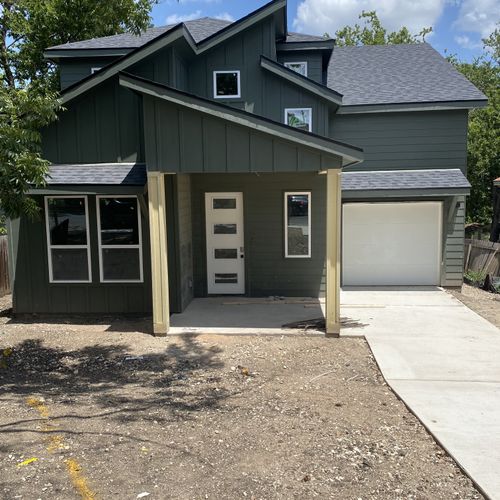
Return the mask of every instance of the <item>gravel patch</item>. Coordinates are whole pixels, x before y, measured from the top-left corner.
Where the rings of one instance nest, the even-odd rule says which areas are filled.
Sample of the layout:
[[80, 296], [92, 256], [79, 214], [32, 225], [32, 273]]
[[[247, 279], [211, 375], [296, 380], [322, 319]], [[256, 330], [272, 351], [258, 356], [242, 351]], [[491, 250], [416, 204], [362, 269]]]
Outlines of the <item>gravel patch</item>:
[[78, 471], [98, 498], [199, 499], [337, 498], [342, 499], [482, 499], [472, 484], [384, 382], [366, 343], [361, 339], [331, 339], [300, 336], [182, 336], [157, 339], [143, 333], [117, 330], [108, 325], [16, 323], [8, 320], [0, 326], [0, 347], [5, 365], [0, 371], [0, 470], [0, 498], [10, 499], [80, 499], [65, 465], [71, 460], [80, 465]]
[[486, 319], [499, 328], [500, 328], [500, 294], [494, 294], [472, 286], [464, 284], [461, 290], [449, 290], [447, 291], [468, 307]]

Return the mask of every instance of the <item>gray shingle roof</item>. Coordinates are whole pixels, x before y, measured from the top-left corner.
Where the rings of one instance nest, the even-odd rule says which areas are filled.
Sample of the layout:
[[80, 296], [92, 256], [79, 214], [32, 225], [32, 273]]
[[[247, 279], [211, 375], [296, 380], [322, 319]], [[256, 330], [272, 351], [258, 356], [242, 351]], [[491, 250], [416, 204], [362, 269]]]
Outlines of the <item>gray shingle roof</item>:
[[[165, 26], [150, 28], [138, 36], [128, 33], [121, 34], [98, 38], [53, 46], [46, 50], [84, 49], [110, 49], [127, 48], [134, 49], [140, 47], [148, 42], [174, 28], [178, 24], [173, 24]], [[228, 26], [232, 22], [207, 17], [199, 19], [184, 22], [193, 39], [198, 43], [208, 37]]]
[[66, 164], [51, 165], [47, 179], [47, 185], [120, 185], [141, 186], [145, 185], [147, 180], [146, 166], [143, 164], [120, 163], [122, 164], [94, 164], [90, 165]]
[[342, 172], [342, 191], [393, 190], [418, 189], [470, 189], [470, 184], [460, 169], [437, 169], [433, 170], [411, 170], [389, 171], [351, 172]]
[[301, 33], [289, 32], [287, 36], [286, 41], [287, 43], [292, 42], [315, 42], [320, 41], [331, 40], [331, 39], [320, 36], [310, 35]]
[[343, 47], [335, 47], [328, 67], [328, 86], [344, 95], [343, 105], [362, 105], [479, 100], [487, 99], [481, 92], [427, 43], [419, 44], [385, 45]]

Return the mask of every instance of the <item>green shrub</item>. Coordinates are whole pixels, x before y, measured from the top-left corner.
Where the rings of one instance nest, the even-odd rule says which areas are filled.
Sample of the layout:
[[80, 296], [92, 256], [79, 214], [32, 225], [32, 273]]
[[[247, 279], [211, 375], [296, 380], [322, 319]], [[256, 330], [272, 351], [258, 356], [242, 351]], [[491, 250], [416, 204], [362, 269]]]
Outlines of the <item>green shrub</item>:
[[484, 283], [484, 281], [486, 277], [486, 273], [483, 271], [478, 271], [468, 270], [464, 275], [465, 280], [472, 285], [475, 286], [481, 287]]

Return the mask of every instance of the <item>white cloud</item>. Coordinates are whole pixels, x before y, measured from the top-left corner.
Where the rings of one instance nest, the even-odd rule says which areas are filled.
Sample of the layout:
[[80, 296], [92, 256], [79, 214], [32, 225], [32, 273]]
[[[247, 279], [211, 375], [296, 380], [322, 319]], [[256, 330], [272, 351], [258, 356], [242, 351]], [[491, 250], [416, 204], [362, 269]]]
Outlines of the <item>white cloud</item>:
[[477, 33], [483, 38], [487, 37], [495, 28], [495, 24], [500, 18], [500, 2], [497, 0], [464, 0], [461, 5], [458, 16], [453, 25], [454, 28], [469, 33]]
[[468, 49], [474, 49], [481, 48], [483, 44], [476, 40], [472, 40], [469, 36], [465, 35], [459, 35], [454, 37], [455, 42], [462, 47]]
[[419, 33], [423, 27], [435, 26], [442, 13], [445, 6], [449, 0], [422, 0], [418, 1], [412, 0], [302, 0], [298, 7], [297, 14], [293, 24], [295, 29], [301, 32], [306, 32], [322, 34], [326, 32], [333, 36], [336, 30], [345, 26], [362, 22], [357, 18], [363, 10], [368, 11], [375, 10], [383, 25], [389, 30], [393, 31], [405, 26], [414, 34]]
[[165, 21], [167, 25], [173, 24], [177, 24], [182, 22], [200, 18], [202, 13], [201, 9], [196, 11], [190, 14], [182, 15], [173, 14], [167, 17]]
[[225, 21], [234, 22], [235, 20], [233, 16], [227, 12], [223, 12], [219, 14], [214, 16], [217, 19]]

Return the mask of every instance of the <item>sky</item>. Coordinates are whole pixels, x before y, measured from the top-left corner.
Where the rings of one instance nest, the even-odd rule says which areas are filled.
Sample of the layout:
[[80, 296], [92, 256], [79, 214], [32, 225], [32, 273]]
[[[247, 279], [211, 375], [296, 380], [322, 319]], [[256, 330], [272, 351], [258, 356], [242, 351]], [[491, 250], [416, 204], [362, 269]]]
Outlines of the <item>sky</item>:
[[[426, 40], [444, 55], [455, 54], [462, 60], [471, 61], [482, 52], [481, 39], [489, 35], [500, 20], [500, 0], [288, 0], [288, 31], [322, 35], [328, 32], [332, 37], [338, 28], [359, 22], [358, 15], [364, 10], [376, 10], [384, 26], [391, 30], [396, 30], [405, 25], [414, 33], [418, 33], [424, 27], [433, 27], [433, 34], [427, 35]], [[234, 21], [267, 3], [267, 0], [159, 0], [160, 3], [153, 8], [153, 22], [155, 26], [170, 24], [206, 16]]]

